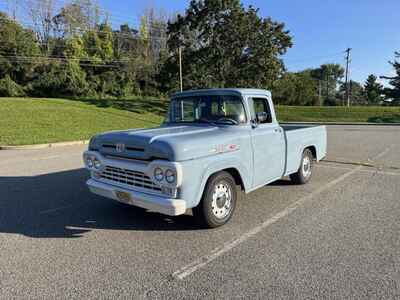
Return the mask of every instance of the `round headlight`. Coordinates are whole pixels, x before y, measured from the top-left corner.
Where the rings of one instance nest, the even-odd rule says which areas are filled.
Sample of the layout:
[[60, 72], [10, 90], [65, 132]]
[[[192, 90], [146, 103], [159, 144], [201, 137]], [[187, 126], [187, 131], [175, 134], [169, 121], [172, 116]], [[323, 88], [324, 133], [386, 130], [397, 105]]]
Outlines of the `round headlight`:
[[96, 169], [100, 169], [101, 166], [101, 162], [96, 158], [95, 157], [93, 164]]
[[89, 168], [92, 168], [94, 165], [94, 161], [93, 163], [92, 157], [88, 156], [86, 159], [86, 163]]
[[154, 171], [154, 178], [158, 181], [162, 181], [164, 177], [163, 170], [160, 168], [155, 168]]
[[173, 170], [169, 169], [167, 169], [167, 171], [165, 173], [165, 177], [167, 182], [170, 183], [174, 183], [176, 178], [175, 172]]

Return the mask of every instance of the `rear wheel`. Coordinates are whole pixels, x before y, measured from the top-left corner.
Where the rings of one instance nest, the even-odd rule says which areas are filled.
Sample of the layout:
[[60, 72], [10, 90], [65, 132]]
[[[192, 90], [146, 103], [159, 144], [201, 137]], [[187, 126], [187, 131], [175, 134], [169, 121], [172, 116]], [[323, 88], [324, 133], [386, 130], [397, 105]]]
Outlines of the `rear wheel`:
[[302, 155], [302, 157], [299, 169], [296, 173], [290, 175], [290, 178], [294, 183], [299, 184], [305, 184], [309, 182], [312, 176], [314, 158], [312, 153], [310, 149], [305, 149]]
[[237, 194], [235, 181], [229, 173], [223, 171], [216, 174], [212, 175], [207, 184], [200, 204], [195, 208], [193, 210], [194, 215], [201, 224], [209, 228], [216, 228], [228, 222], [232, 216], [236, 206]]

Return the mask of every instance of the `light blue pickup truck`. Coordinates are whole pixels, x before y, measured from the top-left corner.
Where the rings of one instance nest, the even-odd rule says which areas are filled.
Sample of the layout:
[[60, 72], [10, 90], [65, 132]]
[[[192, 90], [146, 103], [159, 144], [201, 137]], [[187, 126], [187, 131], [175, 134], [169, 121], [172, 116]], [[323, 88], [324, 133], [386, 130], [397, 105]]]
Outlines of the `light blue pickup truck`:
[[181, 215], [191, 208], [194, 216], [206, 226], [213, 228], [225, 224], [233, 215], [240, 189], [247, 193], [264, 186], [285, 176], [289, 176], [293, 182], [300, 184], [308, 183], [312, 175], [313, 163], [326, 157], [327, 135], [325, 126], [306, 126], [294, 125], [280, 126], [277, 121], [270, 91], [255, 89], [212, 89], [188, 91], [172, 95], [167, 118], [160, 128], [119, 131], [106, 133], [94, 136], [90, 141], [89, 148], [84, 154], [84, 162], [92, 176], [86, 183], [93, 193], [125, 203], [168, 215]]

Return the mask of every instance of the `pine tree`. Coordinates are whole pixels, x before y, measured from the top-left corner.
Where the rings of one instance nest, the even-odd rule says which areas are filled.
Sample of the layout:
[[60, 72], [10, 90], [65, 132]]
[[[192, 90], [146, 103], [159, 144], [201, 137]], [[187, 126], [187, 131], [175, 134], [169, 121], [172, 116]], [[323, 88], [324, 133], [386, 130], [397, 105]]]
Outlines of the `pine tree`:
[[392, 98], [395, 102], [400, 103], [400, 60], [399, 62], [400, 56], [400, 52], [395, 52], [395, 61], [389, 63], [394, 67], [396, 75], [392, 77], [383, 76], [383, 78], [391, 80], [389, 82], [389, 84], [393, 87], [391, 88], [386, 88], [385, 92], [388, 98]]
[[383, 93], [383, 87], [378, 81], [377, 83], [377, 78], [374, 74], [370, 74], [367, 79], [364, 85], [365, 93], [368, 103], [369, 104], [378, 104], [381, 98], [381, 94]]

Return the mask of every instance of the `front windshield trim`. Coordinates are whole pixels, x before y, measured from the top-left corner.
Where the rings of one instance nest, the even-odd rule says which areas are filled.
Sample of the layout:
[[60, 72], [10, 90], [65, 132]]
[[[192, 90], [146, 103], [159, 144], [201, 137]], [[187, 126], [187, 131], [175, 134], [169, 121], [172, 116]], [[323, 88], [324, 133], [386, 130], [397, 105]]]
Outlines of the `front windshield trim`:
[[[248, 124], [248, 114], [246, 105], [242, 96], [237, 94], [227, 94], [223, 93], [219, 94], [209, 93], [211, 94], [203, 94], [173, 97], [170, 102], [169, 108], [166, 119], [163, 123], [170, 124], [208, 124], [212, 125], [233, 126], [240, 126]], [[205, 117], [194, 116], [195, 112], [193, 112], [192, 120], [179, 120], [173, 115], [173, 111], [177, 109], [172, 106], [178, 101], [181, 101], [181, 105], [183, 105], [182, 100], [189, 99], [187, 100], [193, 99], [199, 102], [196, 105], [207, 103], [208, 106], [207, 109], [212, 110], [211, 105], [217, 100], [219, 106], [223, 101], [224, 109], [226, 104], [222, 97], [226, 97], [231, 99], [224, 99], [228, 102], [234, 99], [240, 103], [240, 110], [237, 115], [210, 115], [207, 117], [218, 117], [215, 119], [209, 119]], [[196, 114], [200, 106], [195, 108]], [[215, 98], [216, 97], [221, 97], [216, 100]], [[236, 117], [231, 119], [232, 116]], [[240, 118], [238, 120], [234, 118]], [[222, 111], [225, 113], [227, 111]]]

